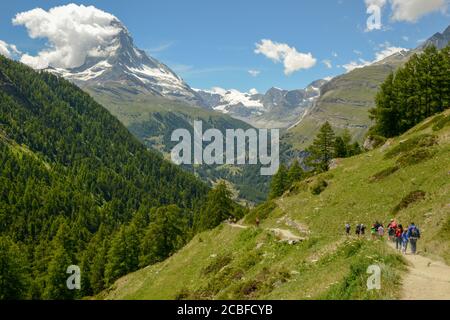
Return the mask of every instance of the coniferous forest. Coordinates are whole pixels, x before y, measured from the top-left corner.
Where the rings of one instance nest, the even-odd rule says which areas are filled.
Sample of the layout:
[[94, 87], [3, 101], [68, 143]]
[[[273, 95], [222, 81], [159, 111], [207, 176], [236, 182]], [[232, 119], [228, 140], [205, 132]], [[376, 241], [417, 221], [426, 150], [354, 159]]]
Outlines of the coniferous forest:
[[[218, 220], [208, 221], [209, 210], [202, 203], [207, 203], [208, 187], [197, 178], [164, 160], [159, 154], [148, 150], [129, 133], [125, 127], [87, 94], [69, 82], [44, 72], [39, 73], [24, 65], [0, 56], [0, 270], [0, 299], [29, 298], [39, 299], [76, 298], [97, 293], [119, 277], [140, 267], [162, 260], [183, 245], [196, 231], [215, 226]], [[66, 286], [66, 268], [70, 265], [79, 265], [83, 273], [81, 290], [68, 290]], [[234, 213], [238, 207], [228, 201], [225, 215]]]

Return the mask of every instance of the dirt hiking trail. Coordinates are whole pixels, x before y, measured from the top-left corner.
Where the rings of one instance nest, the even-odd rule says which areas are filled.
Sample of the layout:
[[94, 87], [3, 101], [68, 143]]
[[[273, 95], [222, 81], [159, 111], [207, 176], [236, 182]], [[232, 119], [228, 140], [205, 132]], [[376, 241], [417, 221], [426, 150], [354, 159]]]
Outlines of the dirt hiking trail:
[[[412, 255], [409, 250], [407, 254], [402, 256], [408, 261], [408, 273], [402, 278], [402, 289], [401, 300], [450, 300], [450, 267], [443, 262], [432, 260], [429, 258], [419, 255]], [[395, 244], [389, 243], [391, 247], [395, 248]], [[418, 244], [420, 247], [420, 239]]]

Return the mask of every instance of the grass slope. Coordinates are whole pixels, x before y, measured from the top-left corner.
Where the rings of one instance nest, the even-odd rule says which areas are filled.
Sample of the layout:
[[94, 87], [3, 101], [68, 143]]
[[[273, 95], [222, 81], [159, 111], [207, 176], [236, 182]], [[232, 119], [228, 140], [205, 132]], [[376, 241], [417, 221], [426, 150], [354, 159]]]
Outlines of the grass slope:
[[283, 138], [285, 142], [291, 144], [294, 149], [300, 150], [305, 149], [316, 135], [324, 121], [329, 121], [338, 134], [347, 128], [355, 139], [355, 141], [362, 142], [367, 131], [372, 124], [369, 118], [368, 110], [375, 106], [374, 101], [379, 87], [390, 73], [408, 60], [409, 55], [395, 55], [385, 59], [378, 63], [365, 67], [356, 69], [346, 74], [336, 77], [322, 87], [320, 97], [310, 111], [300, 123], [288, 131]]
[[[224, 224], [213, 230], [198, 235], [184, 248], [165, 261], [145, 268], [120, 279], [109, 289], [96, 297], [106, 299], [300, 299], [385, 299], [400, 298], [401, 277], [405, 269], [405, 261], [383, 242], [353, 237], [347, 238], [343, 233], [344, 223], [349, 222], [354, 227], [356, 223], [364, 223], [368, 226], [377, 219], [385, 222], [394, 217], [404, 224], [414, 221], [421, 229], [423, 236], [419, 243], [419, 251], [423, 254], [450, 264], [450, 161], [450, 111], [423, 122], [402, 136], [388, 141], [385, 146], [359, 156], [341, 160], [336, 168], [321, 175], [299, 183], [281, 198], [258, 207], [243, 220], [244, 227]], [[367, 269], [370, 264], [379, 264], [382, 269], [382, 290], [366, 291]], [[307, 239], [294, 245], [282, 241], [271, 231], [275, 228], [288, 230]], [[256, 215], [263, 219], [260, 228], [255, 228], [252, 223]], [[328, 183], [319, 195], [316, 188], [321, 179]]]

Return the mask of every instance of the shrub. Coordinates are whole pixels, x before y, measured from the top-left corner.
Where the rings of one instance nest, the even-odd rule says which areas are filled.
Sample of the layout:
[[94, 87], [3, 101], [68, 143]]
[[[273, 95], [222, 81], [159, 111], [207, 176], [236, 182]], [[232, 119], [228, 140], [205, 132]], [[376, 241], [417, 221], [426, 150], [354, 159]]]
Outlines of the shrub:
[[274, 211], [277, 207], [275, 201], [268, 201], [258, 206], [249, 212], [245, 217], [244, 222], [247, 223], [254, 223], [257, 216], [261, 221], [262, 221], [266, 219], [272, 211]]
[[314, 195], [318, 195], [322, 193], [326, 188], [328, 185], [327, 181], [322, 178], [317, 178], [319, 179], [315, 180], [311, 187], [311, 193]]
[[445, 127], [450, 125], [450, 115], [447, 115], [445, 118], [443, 115], [437, 119], [436, 123], [433, 125], [432, 130], [434, 131], [438, 131]]
[[399, 157], [396, 162], [400, 166], [408, 166], [417, 164], [423, 162], [432, 158], [434, 153], [424, 148], [422, 148], [417, 150], [413, 150]]
[[416, 202], [420, 201], [424, 199], [426, 194], [425, 192], [420, 190], [417, 190], [410, 193], [401, 200], [400, 203], [395, 206], [392, 211], [393, 214], [397, 214], [400, 211], [407, 208], [408, 207], [412, 204]]
[[206, 275], [219, 272], [222, 268], [228, 265], [232, 260], [232, 259], [231, 255], [227, 254], [224, 255], [221, 255], [215, 258], [209, 265], [204, 268], [203, 268], [202, 272], [205, 276]]
[[422, 134], [424, 135], [419, 135], [409, 139], [401, 143], [394, 147], [385, 154], [384, 159], [390, 159], [396, 156], [413, 150], [417, 148], [434, 146], [437, 142], [437, 136], [428, 134]]
[[374, 182], [379, 181], [391, 175], [400, 169], [399, 168], [398, 166], [393, 166], [382, 170], [379, 172], [370, 177], [370, 182]]

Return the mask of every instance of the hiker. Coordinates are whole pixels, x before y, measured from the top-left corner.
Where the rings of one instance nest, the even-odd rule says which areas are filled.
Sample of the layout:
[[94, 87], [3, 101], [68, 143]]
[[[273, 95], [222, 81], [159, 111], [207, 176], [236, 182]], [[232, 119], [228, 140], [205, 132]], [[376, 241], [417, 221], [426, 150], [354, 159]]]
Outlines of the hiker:
[[402, 242], [403, 226], [400, 224], [399, 224], [396, 229], [395, 232], [395, 237], [396, 249], [399, 251], [401, 251], [402, 247]]
[[406, 229], [403, 230], [402, 239], [402, 250], [403, 254], [406, 254], [406, 252], [408, 244], [408, 230]]
[[377, 228], [376, 223], [372, 225], [371, 229], [371, 233], [372, 239], [376, 239], [377, 232]]
[[384, 229], [383, 225], [380, 224], [377, 230], [378, 235], [380, 239], [382, 239], [384, 235]]
[[411, 252], [412, 254], [416, 254], [417, 246], [417, 240], [420, 239], [420, 231], [418, 227], [413, 223], [412, 222], [410, 226], [409, 226], [407, 234], [408, 236], [409, 241], [411, 245]]
[[257, 229], [259, 227], [260, 223], [259, 217], [256, 217], [255, 222]]
[[356, 226], [356, 230], [355, 232], [358, 237], [360, 236], [361, 232], [361, 224], [357, 224]]
[[393, 219], [391, 219], [389, 225], [387, 226], [388, 230], [388, 239], [391, 241], [395, 241], [395, 233], [397, 226], [397, 224], [395, 220]]
[[360, 231], [361, 235], [365, 235], [365, 231], [366, 227], [364, 224], [361, 224], [360, 227]]
[[349, 223], [346, 223], [345, 226], [345, 230], [347, 235], [350, 235], [351, 227]]

